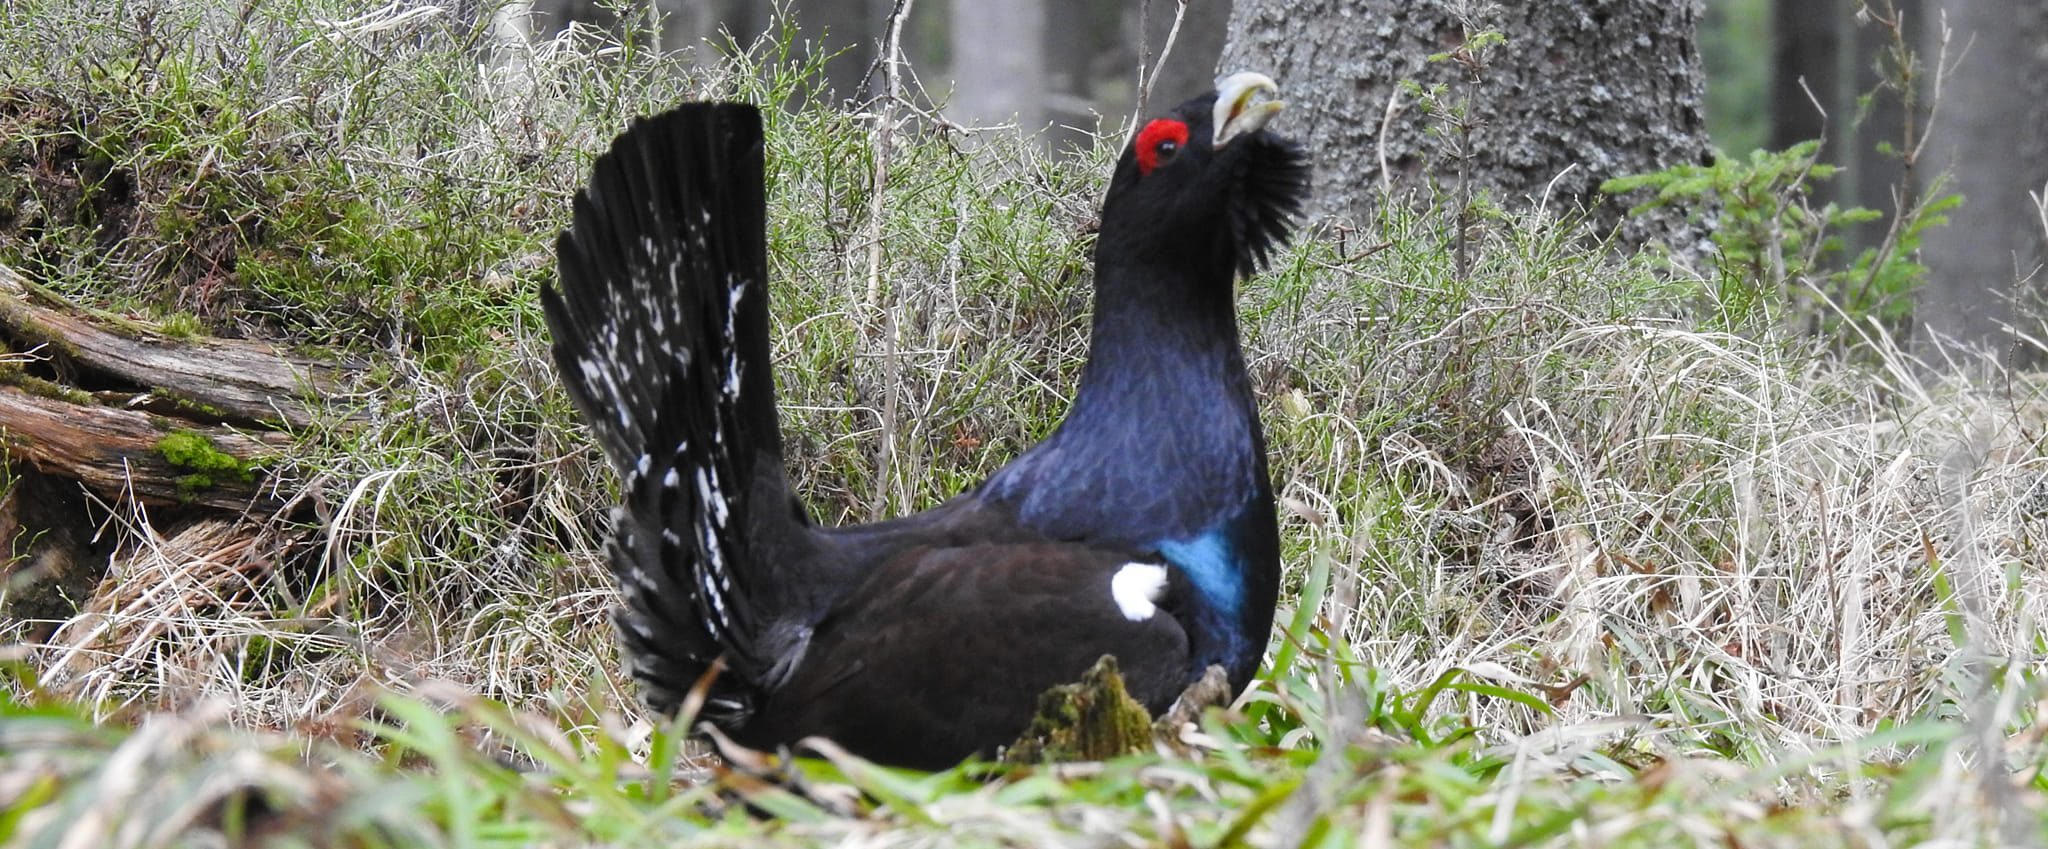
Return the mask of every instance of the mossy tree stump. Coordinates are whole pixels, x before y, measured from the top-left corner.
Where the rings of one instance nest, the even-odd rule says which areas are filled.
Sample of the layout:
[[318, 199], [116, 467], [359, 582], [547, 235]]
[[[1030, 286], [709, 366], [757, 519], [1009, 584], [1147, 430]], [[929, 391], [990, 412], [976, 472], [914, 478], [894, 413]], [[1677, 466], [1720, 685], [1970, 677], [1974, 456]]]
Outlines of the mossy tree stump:
[[1104, 654], [1076, 683], [1054, 687], [1042, 693], [1030, 726], [1004, 753], [1004, 760], [1014, 763], [1035, 763], [1048, 761], [1101, 760], [1150, 749], [1152, 719], [1147, 709], [1128, 694], [1114, 657]]
[[1210, 667], [1156, 723], [1145, 707], [1129, 695], [1114, 656], [1104, 655], [1074, 684], [1056, 686], [1041, 694], [1031, 725], [1003, 753], [1004, 762], [1026, 764], [1054, 761], [1094, 761], [1153, 750], [1158, 741], [1177, 747], [1180, 725], [1194, 720], [1203, 708], [1228, 704], [1231, 689], [1221, 667]]

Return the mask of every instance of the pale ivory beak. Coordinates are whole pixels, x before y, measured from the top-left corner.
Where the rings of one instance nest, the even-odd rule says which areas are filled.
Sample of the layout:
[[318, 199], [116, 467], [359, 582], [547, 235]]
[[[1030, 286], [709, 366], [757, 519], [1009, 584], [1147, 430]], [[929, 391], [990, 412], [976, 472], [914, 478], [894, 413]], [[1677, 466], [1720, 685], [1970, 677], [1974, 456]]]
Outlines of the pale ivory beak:
[[1254, 72], [1239, 72], [1220, 81], [1217, 86], [1218, 95], [1214, 107], [1213, 117], [1214, 137], [1212, 146], [1220, 148], [1233, 139], [1259, 130], [1274, 116], [1284, 109], [1286, 102], [1278, 100], [1254, 101], [1260, 93], [1277, 94], [1277, 85], [1270, 77]]

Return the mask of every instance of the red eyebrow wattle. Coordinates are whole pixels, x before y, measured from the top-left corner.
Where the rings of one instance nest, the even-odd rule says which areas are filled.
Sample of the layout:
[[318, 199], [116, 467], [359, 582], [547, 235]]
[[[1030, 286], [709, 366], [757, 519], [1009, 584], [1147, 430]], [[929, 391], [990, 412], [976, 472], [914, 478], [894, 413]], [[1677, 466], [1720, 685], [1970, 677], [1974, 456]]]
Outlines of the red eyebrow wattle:
[[1148, 175], [1157, 164], [1157, 148], [1160, 141], [1170, 140], [1179, 145], [1185, 145], [1188, 138], [1188, 128], [1184, 122], [1172, 119], [1155, 119], [1147, 124], [1138, 135], [1136, 143], [1136, 156], [1141, 175]]

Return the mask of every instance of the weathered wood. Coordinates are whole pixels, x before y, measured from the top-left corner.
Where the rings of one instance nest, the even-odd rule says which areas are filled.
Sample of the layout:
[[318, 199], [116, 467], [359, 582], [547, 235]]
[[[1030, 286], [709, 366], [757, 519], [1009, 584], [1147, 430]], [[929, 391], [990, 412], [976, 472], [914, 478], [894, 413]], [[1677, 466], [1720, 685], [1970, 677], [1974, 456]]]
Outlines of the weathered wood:
[[141, 322], [131, 322], [113, 330], [80, 314], [79, 310], [45, 305], [36, 288], [16, 271], [0, 264], [0, 331], [25, 346], [44, 345], [39, 354], [54, 358], [67, 369], [94, 371], [171, 397], [205, 415], [243, 422], [283, 422], [297, 427], [308, 424], [318, 399], [332, 394], [359, 365], [308, 358], [262, 342], [212, 338], [182, 339], [170, 337]]
[[88, 399], [64, 399], [60, 390], [42, 394], [17, 386], [0, 386], [0, 453], [10, 462], [25, 462], [43, 474], [75, 480], [110, 501], [134, 500], [153, 505], [197, 504], [239, 512], [276, 508], [282, 501], [268, 484], [263, 462], [289, 445], [289, 437], [278, 433], [244, 433], [224, 427], [198, 425], [141, 412], [100, 405]]

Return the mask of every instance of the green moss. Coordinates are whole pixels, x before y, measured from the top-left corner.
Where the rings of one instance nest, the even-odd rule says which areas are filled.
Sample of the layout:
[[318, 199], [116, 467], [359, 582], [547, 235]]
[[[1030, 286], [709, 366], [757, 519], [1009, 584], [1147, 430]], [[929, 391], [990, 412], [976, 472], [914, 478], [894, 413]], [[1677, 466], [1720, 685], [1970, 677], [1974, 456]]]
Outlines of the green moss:
[[155, 219], [156, 234], [165, 244], [175, 244], [192, 238], [199, 230], [201, 222], [198, 218], [175, 204], [167, 204], [157, 212]]
[[218, 406], [166, 391], [158, 391], [161, 395], [175, 405], [179, 410], [205, 417], [220, 418], [229, 418], [229, 411]]
[[197, 317], [188, 312], [178, 311], [163, 316], [159, 322], [159, 329], [164, 335], [174, 339], [189, 341], [205, 335], [205, 327]]
[[77, 405], [91, 405], [97, 403], [96, 399], [88, 392], [33, 376], [27, 373], [16, 363], [0, 364], [0, 384], [15, 386], [35, 395]]
[[249, 483], [254, 481], [254, 464], [220, 451], [209, 438], [202, 434], [187, 430], [176, 430], [159, 440], [156, 446], [158, 452], [175, 469], [188, 472], [177, 479], [180, 490], [197, 491], [211, 488], [225, 481]]

